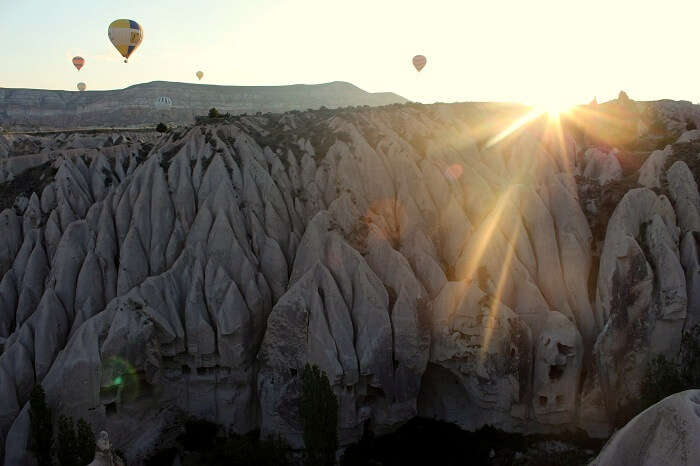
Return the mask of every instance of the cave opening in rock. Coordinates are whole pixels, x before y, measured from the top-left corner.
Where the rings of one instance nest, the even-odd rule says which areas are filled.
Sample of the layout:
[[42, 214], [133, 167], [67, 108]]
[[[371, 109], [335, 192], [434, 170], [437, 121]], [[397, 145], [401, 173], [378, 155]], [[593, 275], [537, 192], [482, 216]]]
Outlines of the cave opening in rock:
[[117, 412], [117, 406], [116, 402], [111, 402], [105, 405], [105, 413], [108, 417], [116, 414]]
[[551, 367], [550, 365], [549, 376], [550, 380], [557, 380], [561, 378], [564, 372], [565, 366], [553, 365]]

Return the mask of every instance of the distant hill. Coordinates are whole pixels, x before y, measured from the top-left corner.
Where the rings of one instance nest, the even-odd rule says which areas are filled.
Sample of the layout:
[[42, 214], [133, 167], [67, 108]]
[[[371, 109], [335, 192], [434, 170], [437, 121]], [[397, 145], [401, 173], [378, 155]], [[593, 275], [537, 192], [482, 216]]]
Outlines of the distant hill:
[[[0, 88], [0, 125], [6, 129], [64, 128], [106, 126], [132, 126], [156, 123], [160, 121], [175, 123], [191, 123], [196, 115], [206, 114], [209, 108], [215, 107], [223, 113], [228, 112], [233, 114], [263, 112], [280, 112], [325, 106], [330, 108], [363, 105], [378, 106], [408, 101], [395, 93], [369, 93], [347, 82], [335, 82], [312, 85], [260, 86], [225, 86], [156, 81], [136, 85], [117, 90], [83, 92], [33, 89]], [[172, 101], [172, 107], [168, 110], [155, 109], [154, 100], [167, 95]]]

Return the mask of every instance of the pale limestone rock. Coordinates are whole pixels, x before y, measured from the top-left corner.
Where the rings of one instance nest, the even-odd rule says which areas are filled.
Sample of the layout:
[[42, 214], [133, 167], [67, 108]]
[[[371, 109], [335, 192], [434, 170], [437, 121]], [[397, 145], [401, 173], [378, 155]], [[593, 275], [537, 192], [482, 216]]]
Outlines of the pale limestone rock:
[[639, 184], [648, 188], [661, 188], [661, 177], [667, 159], [673, 152], [671, 145], [662, 150], [656, 150], [651, 153], [639, 170], [638, 184]]
[[689, 465], [700, 464], [700, 450], [697, 439], [700, 434], [700, 390], [688, 390], [670, 396], [655, 404], [636, 416], [621, 429], [614, 434], [597, 457], [591, 464], [595, 466], [640, 465], [648, 466], [664, 464]]
[[678, 222], [683, 235], [690, 231], [700, 231], [700, 197], [695, 179], [685, 162], [681, 161], [677, 161], [671, 166], [666, 175], [668, 183], [668, 187], [678, 218]]
[[123, 466], [123, 461], [113, 452], [109, 438], [107, 431], [101, 431], [95, 445], [95, 459], [87, 466]]
[[[376, 433], [388, 432], [420, 413], [472, 428], [487, 424], [518, 432], [558, 431], [576, 425], [603, 436], [616, 410], [635, 397], [647, 358], [676, 351], [681, 333], [697, 323], [697, 235], [693, 234], [698, 191], [684, 164], [678, 162], [666, 175], [671, 200], [644, 189], [628, 192], [611, 217], [602, 247], [594, 311], [586, 288], [592, 263], [591, 231], [581, 210], [573, 174], [580, 173], [574, 141], [565, 134], [563, 147], [527, 128], [510, 142], [480, 150], [463, 115], [449, 106], [356, 111], [357, 120], [341, 113], [316, 128], [306, 120], [314, 116], [286, 114], [280, 122], [291, 145], [261, 149], [257, 135], [269, 134], [269, 116], [257, 116], [209, 127], [198, 126], [154, 140], [145, 161], [143, 143], [124, 137], [46, 137], [53, 145], [71, 144], [59, 157], [57, 174], [40, 195], [27, 196], [21, 219], [13, 209], [0, 214], [0, 448], [7, 465], [25, 461], [27, 423], [26, 400], [36, 377], [42, 378], [51, 408], [81, 416], [113, 433], [113, 441], [132, 458], [142, 459], [167, 424], [163, 412], [178, 410], [226, 425], [241, 433], [260, 428], [265, 433], [281, 433], [298, 447], [302, 441], [297, 409], [299, 373], [306, 362], [316, 363], [328, 374], [340, 404], [339, 425], [342, 445], [360, 439], [365, 423]], [[138, 385], [138, 398], [113, 387], [118, 376]], [[297, 130], [322, 131], [329, 145]], [[583, 389], [576, 392], [583, 360], [587, 366]], [[642, 170], [664, 181], [651, 165]]]
[[685, 235], [681, 244], [680, 256], [682, 265], [685, 271], [687, 300], [687, 317], [684, 328], [685, 331], [692, 331], [700, 322], [700, 232], [690, 231]]
[[574, 324], [562, 314], [555, 312], [550, 312], [535, 344], [534, 374], [533, 387], [533, 408], [536, 419], [545, 424], [571, 424], [575, 420], [576, 408], [576, 393], [578, 389], [582, 365], [584, 347], [582, 337]]
[[456, 423], [466, 429], [477, 429], [487, 423], [502, 428], [512, 428], [518, 421], [511, 417], [511, 411], [526, 403], [530, 389], [532, 364], [532, 342], [529, 328], [507, 307], [484, 294], [476, 285], [463, 282], [449, 282], [431, 304], [432, 324], [430, 363], [423, 378], [423, 386], [419, 403], [419, 415]]
[[567, 188], [571, 180], [560, 176], [548, 179], [548, 189], [550, 208], [555, 224], [564, 281], [568, 294], [568, 300], [574, 315], [576, 324], [584, 339], [585, 347], [590, 348], [595, 338], [595, 321], [592, 308], [589, 300], [587, 284], [591, 266], [591, 253], [592, 233], [575, 194]]
[[0, 276], [4, 275], [6, 271], [10, 268], [22, 243], [22, 225], [14, 211], [11, 209], [5, 209], [0, 214], [0, 231], [2, 231], [2, 235], [0, 235]]
[[696, 129], [692, 130], [686, 131], [680, 136], [676, 142], [679, 143], [696, 142], [694, 141], [700, 140], [700, 130]]
[[614, 150], [609, 152], [605, 152], [597, 148], [590, 148], [585, 152], [583, 161], [585, 165], [583, 176], [589, 178], [594, 179], [598, 184], [603, 185], [611, 181], [619, 180], [622, 176], [622, 169]]

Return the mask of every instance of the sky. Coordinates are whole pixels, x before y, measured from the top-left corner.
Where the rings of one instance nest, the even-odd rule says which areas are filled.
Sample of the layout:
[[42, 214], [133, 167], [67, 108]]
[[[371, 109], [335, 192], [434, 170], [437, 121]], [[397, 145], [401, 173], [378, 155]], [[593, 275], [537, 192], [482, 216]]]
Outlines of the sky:
[[[700, 101], [700, 40], [697, 31], [700, 3], [695, 0], [636, 1], [618, 0], [464, 0], [460, 1], [328, 0], [118, 0], [0, 0], [0, 87], [17, 87], [74, 90], [78, 81], [86, 82], [90, 90], [113, 89], [156, 80], [196, 82], [195, 71], [206, 73], [202, 83], [232, 85], [274, 85], [347, 81], [371, 92], [391, 91], [422, 103], [464, 101], [511, 101], [539, 105], [588, 103], [595, 95], [599, 101], [613, 99], [622, 88], [635, 100], [667, 98]], [[144, 28], [144, 40], [125, 65], [107, 38], [107, 27], [112, 20], [122, 18], [135, 20]], [[410, 63], [415, 54], [424, 54], [429, 62], [419, 74]], [[70, 62], [75, 54], [85, 57], [86, 65], [79, 73]]]

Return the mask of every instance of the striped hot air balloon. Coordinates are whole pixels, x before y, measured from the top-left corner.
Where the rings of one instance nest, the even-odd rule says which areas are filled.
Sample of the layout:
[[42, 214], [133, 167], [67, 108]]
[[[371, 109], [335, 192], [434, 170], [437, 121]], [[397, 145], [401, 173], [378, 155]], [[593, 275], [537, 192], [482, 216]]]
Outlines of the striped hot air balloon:
[[108, 29], [108, 35], [111, 42], [119, 52], [125, 59], [124, 62], [127, 63], [130, 56], [143, 40], [143, 29], [139, 24], [132, 20], [126, 19], [119, 19], [112, 22]]
[[415, 68], [420, 72], [423, 68], [426, 65], [427, 61], [426, 57], [422, 55], [418, 55], [414, 56], [412, 61]]
[[73, 65], [79, 70], [82, 68], [85, 62], [85, 60], [83, 57], [77, 56], [72, 59], [72, 61]]
[[205, 74], [201, 71], [197, 71], [196, 74], [196, 75], [199, 80], [201, 80], [204, 75]]
[[86, 90], [86, 84], [83, 82], [79, 82], [77, 85], [78, 90], [82, 92]]

